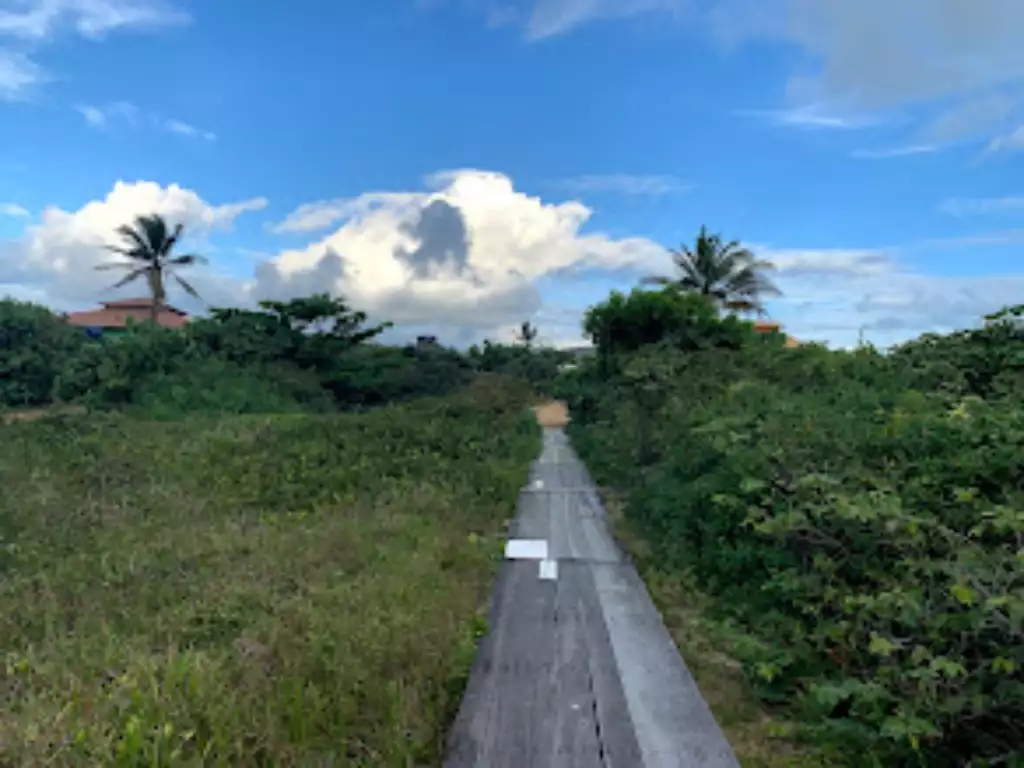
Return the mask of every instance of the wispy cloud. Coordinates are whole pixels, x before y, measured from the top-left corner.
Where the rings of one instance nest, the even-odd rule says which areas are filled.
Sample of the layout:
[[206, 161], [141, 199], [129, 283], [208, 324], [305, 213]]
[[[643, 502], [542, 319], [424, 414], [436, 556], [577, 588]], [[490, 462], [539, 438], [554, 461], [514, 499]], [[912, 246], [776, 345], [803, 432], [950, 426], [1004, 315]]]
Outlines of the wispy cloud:
[[[600, 19], [625, 18], [656, 12], [677, 14], [688, 4], [686, 0], [536, 0], [532, 11], [527, 19], [526, 32], [528, 39], [538, 40], [563, 34], [590, 22]], [[513, 3], [507, 3], [502, 7], [510, 7]]]
[[202, 129], [184, 121], [171, 118], [165, 118], [153, 112], [145, 112], [130, 102], [120, 101], [101, 106], [95, 105], [78, 105], [74, 108], [85, 120], [88, 125], [101, 130], [113, 129], [120, 126], [135, 129], [147, 125], [155, 129], [164, 131], [188, 138], [215, 141], [218, 137], [211, 131]]
[[[372, 192], [364, 194], [357, 198], [342, 198], [323, 200], [302, 204], [286, 216], [283, 221], [266, 225], [269, 232], [279, 234], [312, 232], [326, 229], [339, 222], [363, 218], [382, 208], [401, 210], [411, 205], [416, 205], [420, 197], [414, 193]], [[445, 184], [439, 180], [446, 174], [433, 174], [428, 181], [432, 186]]]
[[13, 203], [0, 203], [0, 215], [11, 217], [20, 218], [28, 217], [30, 213], [27, 209], [20, 205]]
[[83, 37], [98, 38], [109, 32], [122, 29], [152, 28], [189, 23], [191, 19], [188, 13], [160, 0], [21, 0], [21, 2], [7, 3], [0, 10], [0, 35], [35, 41], [51, 38], [61, 27], [68, 26]]
[[736, 114], [746, 116], [759, 117], [777, 125], [810, 130], [849, 130], [875, 126], [881, 122], [876, 118], [848, 116], [827, 111], [820, 105], [815, 104], [781, 110], [737, 110]]
[[73, 107], [85, 120], [91, 126], [98, 129], [105, 129], [119, 122], [135, 128], [139, 123], [140, 110], [130, 102], [118, 101], [102, 106], [81, 104]]
[[218, 137], [213, 132], [201, 129], [182, 121], [174, 119], [170, 119], [165, 122], [165, 127], [171, 132], [183, 136], [211, 141], [215, 141]]
[[1011, 132], [1007, 134], [993, 138], [988, 145], [987, 150], [990, 153], [1005, 151], [1011, 151], [1024, 149], [1024, 125], [1021, 125]]
[[114, 31], [141, 30], [189, 23], [191, 18], [189, 14], [162, 0], [0, 0], [0, 41], [14, 40], [15, 48], [0, 46], [0, 99], [12, 100], [25, 98], [36, 87], [50, 79], [44, 69], [20, 47], [28, 46], [35, 50], [55, 38], [60, 31], [67, 29], [81, 37], [97, 40]]
[[942, 148], [938, 145], [926, 144], [918, 144], [879, 150], [858, 150], [851, 153], [852, 157], [860, 159], [883, 159], [903, 157], [937, 152]]
[[883, 248], [855, 249], [776, 249], [748, 245], [758, 256], [770, 262], [780, 274], [791, 276], [854, 275], [863, 276], [880, 274], [891, 268], [895, 250]]
[[42, 69], [34, 61], [24, 54], [17, 52], [0, 49], [0, 99], [15, 100], [23, 98], [36, 86], [45, 81], [46, 77]]
[[939, 209], [944, 213], [955, 216], [984, 215], [991, 214], [1024, 212], [1024, 196], [1005, 196], [996, 198], [976, 198], [972, 199], [958, 198], [947, 199], [940, 204]]
[[612, 193], [633, 196], [660, 196], [687, 191], [691, 187], [681, 179], [670, 175], [643, 175], [619, 173], [620, 174], [592, 174], [553, 181], [550, 185], [575, 194], [598, 193]]
[[74, 109], [80, 113], [88, 124], [95, 127], [100, 128], [105, 126], [107, 122], [107, 117], [104, 111], [98, 107], [90, 105], [78, 105]]
[[1006, 229], [975, 233], [968, 235], [939, 238], [930, 238], [918, 241], [905, 246], [905, 251], [941, 248], [957, 248], [971, 246], [992, 246], [1014, 244], [1024, 242], [1024, 229]]

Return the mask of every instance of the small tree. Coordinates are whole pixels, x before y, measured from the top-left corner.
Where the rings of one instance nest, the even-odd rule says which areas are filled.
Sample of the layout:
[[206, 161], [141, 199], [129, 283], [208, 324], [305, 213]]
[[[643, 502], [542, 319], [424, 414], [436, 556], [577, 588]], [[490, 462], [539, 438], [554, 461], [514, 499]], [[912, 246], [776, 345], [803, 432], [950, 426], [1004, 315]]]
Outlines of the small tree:
[[681, 293], [672, 286], [657, 291], [634, 289], [629, 295], [614, 290], [606, 301], [592, 306], [585, 312], [583, 329], [600, 353], [631, 352], [648, 345], [669, 341], [683, 349], [696, 349], [715, 346], [739, 346], [750, 326], [734, 317], [719, 319], [714, 308], [699, 296]]
[[350, 307], [344, 298], [324, 293], [285, 301], [264, 300], [259, 303], [260, 310], [247, 310], [235, 308], [212, 308], [210, 319], [195, 321], [188, 329], [189, 335], [219, 354], [239, 363], [282, 361], [323, 372], [331, 368], [343, 352], [377, 336], [392, 325], [388, 323], [364, 327], [368, 315]]

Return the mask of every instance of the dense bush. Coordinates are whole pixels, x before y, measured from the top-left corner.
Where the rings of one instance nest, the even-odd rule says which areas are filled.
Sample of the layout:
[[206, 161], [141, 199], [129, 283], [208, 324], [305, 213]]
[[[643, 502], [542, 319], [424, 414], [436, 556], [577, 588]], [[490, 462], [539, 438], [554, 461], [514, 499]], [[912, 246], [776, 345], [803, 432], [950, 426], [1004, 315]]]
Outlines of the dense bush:
[[766, 700], [789, 707], [806, 725], [806, 735], [850, 764], [913, 765], [1015, 764], [1024, 744], [1024, 566], [1024, 410], [1021, 406], [1024, 339], [1018, 326], [998, 320], [981, 329], [942, 337], [925, 337], [884, 355], [870, 348], [835, 352], [816, 346], [794, 349], [758, 345], [687, 352], [667, 341], [618, 357], [610, 372], [590, 363], [563, 381], [560, 388], [574, 409], [573, 439], [599, 481], [630, 491], [627, 513], [666, 569], [692, 572], [714, 597], [723, 615], [741, 623], [762, 640], [743, 651], [751, 679]]
[[561, 367], [572, 360], [573, 356], [567, 351], [533, 346], [529, 344], [508, 345], [485, 341], [482, 346], [474, 345], [469, 349], [468, 358], [474, 369], [481, 372], [499, 373], [504, 375], [529, 381], [537, 391], [547, 394], [553, 389]]
[[8, 300], [0, 302], [0, 406], [42, 406], [56, 399], [104, 409], [130, 407], [162, 418], [193, 411], [234, 413], [367, 408], [420, 397], [445, 395], [463, 389], [480, 373], [497, 373], [530, 382], [537, 392], [550, 391], [560, 365], [570, 358], [566, 353], [525, 344], [505, 345], [487, 342], [464, 353], [434, 344], [397, 346], [375, 343], [375, 337], [389, 325], [367, 326], [365, 314], [352, 310], [342, 299], [318, 295], [284, 302], [264, 301], [257, 309], [217, 308], [180, 330], [169, 330], [146, 323], [133, 324], [122, 334], [91, 340], [47, 309]]
[[474, 373], [465, 357], [454, 350], [438, 347], [364, 345], [341, 356], [333, 367], [326, 384], [339, 403], [349, 406], [372, 406], [401, 401], [412, 397], [441, 395], [461, 389], [469, 383]]
[[132, 408], [153, 418], [177, 419], [190, 414], [204, 414], [281, 413], [331, 410], [333, 403], [329, 393], [322, 388], [316, 376], [304, 371], [279, 364], [269, 364], [244, 366], [213, 357], [196, 360], [172, 373], [153, 375], [142, 381], [132, 395]]
[[130, 327], [124, 335], [88, 343], [67, 359], [55, 382], [54, 393], [60, 400], [84, 402], [92, 407], [121, 406], [133, 402], [136, 393], [152, 379], [171, 375], [207, 357], [203, 350], [192, 344], [186, 335], [146, 323]]
[[43, 306], [7, 299], [0, 299], [0, 408], [36, 406], [50, 402], [55, 380], [66, 361], [87, 343], [85, 337], [76, 329], [70, 328], [61, 318]]
[[755, 339], [774, 338], [754, 336], [751, 324], [731, 315], [721, 319], [714, 305], [703, 295], [683, 293], [672, 286], [657, 290], [634, 289], [629, 295], [616, 291], [612, 292], [609, 299], [590, 308], [584, 317], [583, 328], [602, 356], [635, 351], [646, 345], [667, 342], [679, 349], [691, 350], [720, 347], [735, 348], [753, 343]]

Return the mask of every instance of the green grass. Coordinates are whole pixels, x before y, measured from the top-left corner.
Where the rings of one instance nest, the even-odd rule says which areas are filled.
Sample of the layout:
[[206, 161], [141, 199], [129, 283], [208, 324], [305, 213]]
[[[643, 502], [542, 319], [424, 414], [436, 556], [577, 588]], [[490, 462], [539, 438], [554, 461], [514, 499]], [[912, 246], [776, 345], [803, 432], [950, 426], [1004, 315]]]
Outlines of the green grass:
[[360, 415], [205, 418], [181, 422], [148, 422], [107, 415], [74, 416], [0, 426], [0, 650], [0, 766], [329, 765], [438, 765], [480, 633], [504, 529], [540, 439], [521, 402], [497, 388]]

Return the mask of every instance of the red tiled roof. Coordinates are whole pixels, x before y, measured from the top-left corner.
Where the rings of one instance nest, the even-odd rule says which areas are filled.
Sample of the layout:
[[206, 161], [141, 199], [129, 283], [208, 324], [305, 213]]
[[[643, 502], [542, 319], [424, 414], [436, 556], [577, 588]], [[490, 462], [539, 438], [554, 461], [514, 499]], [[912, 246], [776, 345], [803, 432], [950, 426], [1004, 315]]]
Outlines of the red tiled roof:
[[779, 332], [785, 334], [785, 346], [790, 348], [802, 345], [798, 340], [782, 331], [780, 323], [768, 321], [758, 321], [754, 323], [754, 331], [760, 333], [766, 333]]
[[[66, 317], [68, 323], [74, 326], [81, 327], [108, 328], [122, 329], [127, 327], [129, 317], [139, 324], [151, 320], [152, 299], [130, 299], [111, 302], [103, 302], [103, 309], [69, 313]], [[163, 305], [158, 312], [156, 320], [157, 324], [166, 328], [177, 329], [188, 325], [186, 313], [168, 305]]]
[[[115, 309], [133, 309], [144, 308], [148, 310], [152, 306], [153, 302], [152, 298], [147, 297], [137, 298], [103, 302], [100, 302], [104, 308]], [[164, 302], [163, 306], [165, 310], [184, 316], [186, 313]]]

